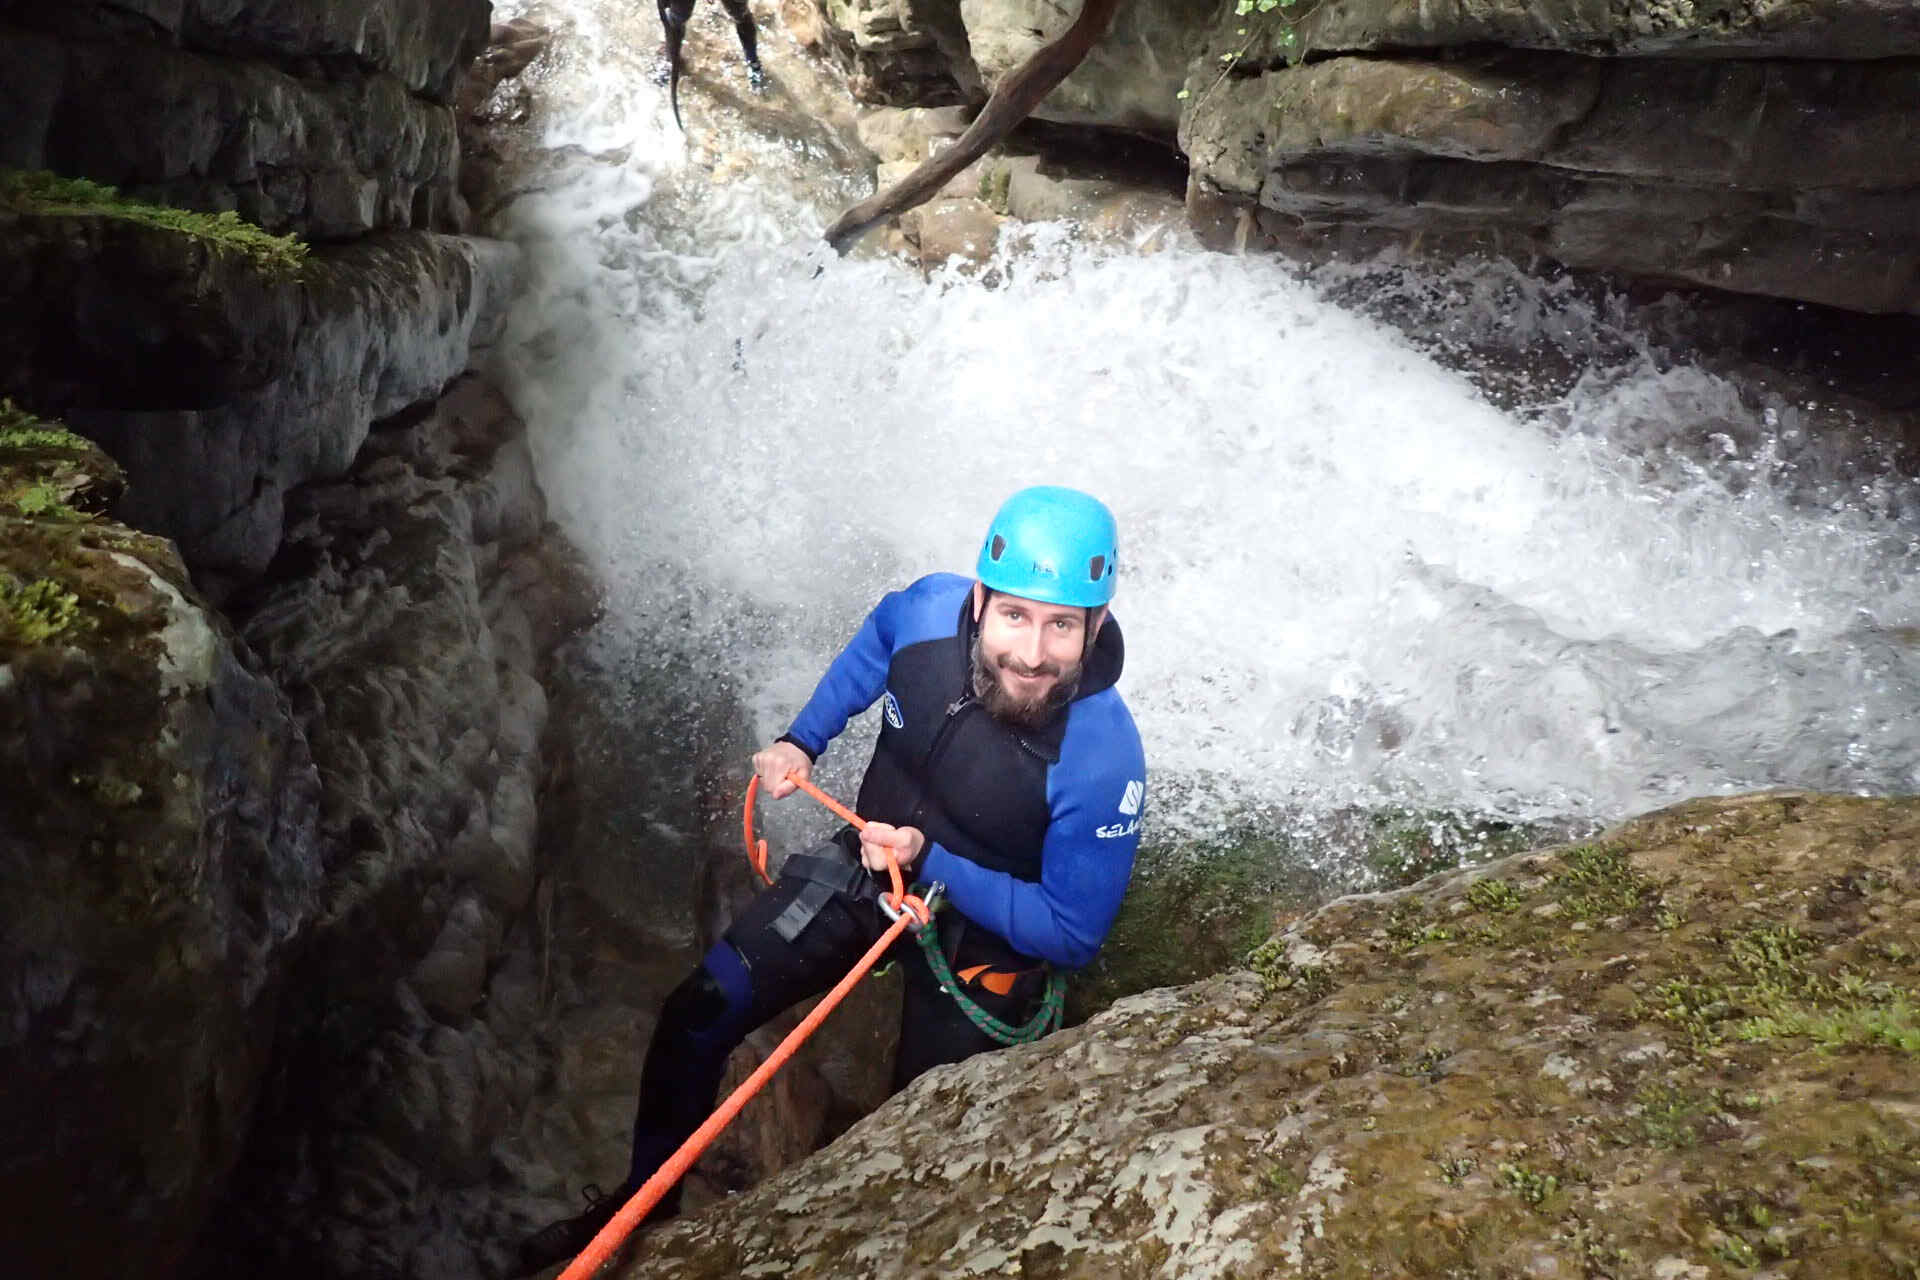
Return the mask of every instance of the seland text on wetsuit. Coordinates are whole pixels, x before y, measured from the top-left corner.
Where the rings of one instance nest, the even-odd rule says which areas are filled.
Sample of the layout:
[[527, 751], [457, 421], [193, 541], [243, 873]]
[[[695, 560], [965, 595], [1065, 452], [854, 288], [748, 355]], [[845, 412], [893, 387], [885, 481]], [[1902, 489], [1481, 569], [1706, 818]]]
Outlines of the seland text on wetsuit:
[[[1002, 1021], [1024, 1022], [1045, 986], [1041, 961], [1076, 969], [1093, 959], [1113, 922], [1129, 880], [1145, 798], [1144, 756], [1137, 730], [1115, 687], [1125, 656], [1119, 625], [1109, 617], [1087, 654], [1075, 698], [1044, 729], [1019, 729], [995, 719], [971, 696], [972, 578], [937, 573], [884, 597], [828, 669], [784, 738], [815, 758], [854, 716], [881, 702], [881, 730], [855, 806], [862, 818], [921, 829], [929, 841], [916, 878], [946, 884], [947, 905], [936, 921], [953, 967], [1026, 975], [1005, 993], [968, 987], [968, 997]], [[816, 851], [787, 859], [775, 884], [752, 901], [665, 1005], [643, 1069], [629, 1186], [638, 1187], [707, 1115], [732, 1048], [765, 1020], [832, 985], [886, 928], [850, 827]], [[937, 985], [918, 947], [903, 939], [894, 949], [905, 976], [900, 1042], [892, 1081], [896, 1090], [927, 1069], [997, 1047]]]

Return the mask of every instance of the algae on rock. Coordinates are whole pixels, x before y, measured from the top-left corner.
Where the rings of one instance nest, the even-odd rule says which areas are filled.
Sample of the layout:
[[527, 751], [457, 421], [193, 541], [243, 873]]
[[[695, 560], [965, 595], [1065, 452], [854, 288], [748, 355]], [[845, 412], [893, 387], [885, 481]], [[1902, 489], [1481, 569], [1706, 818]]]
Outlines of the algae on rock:
[[1402, 891], [1349, 896], [1291, 920], [1257, 955], [1260, 968], [1124, 1000], [1077, 1029], [930, 1073], [809, 1162], [694, 1219], [648, 1235], [643, 1268], [650, 1279], [738, 1274], [937, 1276], [1037, 1273], [1063, 1277], [1514, 1275], [1701, 1277], [1764, 1265], [1783, 1275], [1909, 1276], [1920, 1263], [1920, 1053], [1909, 1032], [1920, 975], [1920, 800], [1771, 793], [1691, 802], [1624, 825], [1591, 842], [1434, 875]]

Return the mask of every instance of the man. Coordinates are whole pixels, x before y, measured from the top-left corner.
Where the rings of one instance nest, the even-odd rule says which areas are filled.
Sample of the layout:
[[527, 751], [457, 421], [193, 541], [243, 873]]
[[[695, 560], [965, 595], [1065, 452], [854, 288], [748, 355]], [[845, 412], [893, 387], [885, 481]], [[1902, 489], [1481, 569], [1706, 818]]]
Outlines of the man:
[[[1050, 965], [1076, 969], [1092, 960], [1113, 921], [1128, 882], [1144, 800], [1145, 762], [1135, 726], [1115, 687], [1124, 660], [1120, 629], [1107, 610], [1115, 584], [1116, 529], [1107, 507], [1076, 490], [1041, 486], [1018, 492], [1000, 508], [982, 544], [974, 579], [936, 573], [884, 598], [829, 668], [787, 734], [753, 756], [753, 769], [775, 798], [788, 795], [851, 716], [882, 702], [881, 732], [854, 806], [868, 824], [786, 861], [776, 884], [753, 901], [666, 1002], [644, 1066], [629, 1177], [622, 1189], [527, 1240], [522, 1263], [533, 1270], [577, 1253], [711, 1112], [729, 1053], [754, 1027], [839, 980], [889, 924], [875, 900], [891, 852], [907, 879], [946, 885], [946, 906], [936, 918], [941, 948], [974, 1004], [1003, 1022], [1020, 1023], [1040, 1005]], [[892, 1079], [896, 1091], [926, 1070], [997, 1046], [938, 985], [920, 948], [904, 938], [893, 951], [906, 975], [900, 1041]], [[677, 1211], [677, 1187], [656, 1212]]]

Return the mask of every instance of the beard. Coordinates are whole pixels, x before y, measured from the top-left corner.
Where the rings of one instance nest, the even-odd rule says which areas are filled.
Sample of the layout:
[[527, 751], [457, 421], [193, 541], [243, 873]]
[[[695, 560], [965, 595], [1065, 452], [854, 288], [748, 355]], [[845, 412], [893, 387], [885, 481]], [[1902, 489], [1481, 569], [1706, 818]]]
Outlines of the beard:
[[[984, 653], [977, 631], [971, 647], [971, 683], [974, 696], [995, 719], [1018, 729], [1036, 730], [1044, 727], [1076, 696], [1084, 664], [1075, 663], [1068, 667], [1047, 663], [1029, 668], [1005, 655], [990, 661]], [[999, 669], [1005, 669], [1019, 675], [1053, 675], [1055, 682], [1037, 697], [1023, 698], [1009, 691], [998, 675]]]

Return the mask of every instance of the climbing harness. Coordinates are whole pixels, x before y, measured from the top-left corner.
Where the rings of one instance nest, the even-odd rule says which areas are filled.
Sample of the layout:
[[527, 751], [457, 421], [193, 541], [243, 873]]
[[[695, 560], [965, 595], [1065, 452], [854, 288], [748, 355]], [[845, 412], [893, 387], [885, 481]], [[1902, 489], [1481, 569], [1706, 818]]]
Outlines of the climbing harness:
[[[1012, 990], [1014, 975], [989, 971], [989, 965], [972, 966], [957, 977], [932, 929], [921, 929], [915, 936], [940, 989], [950, 995], [966, 1017], [983, 1033], [1002, 1045], [1028, 1044], [1038, 1040], [1060, 1025], [1063, 1015], [1065, 975], [1048, 965], [1045, 994], [1040, 1008], [1030, 1020], [1017, 1026], [1000, 1020], [966, 995], [962, 981], [974, 981], [1003, 996]], [[1005, 979], [1005, 989], [999, 989], [994, 979]]]
[[[990, 970], [988, 965], [975, 965], [956, 975], [933, 929], [917, 929], [914, 935], [941, 990], [950, 996], [973, 1025], [997, 1043], [1008, 1046], [1035, 1042], [1062, 1024], [1066, 975], [1049, 965], [1042, 1004], [1031, 1019], [1016, 1026], [998, 1018], [967, 995], [966, 986], [973, 983], [1002, 996], [1009, 994], [1018, 975]], [[772, 926], [786, 942], [793, 941], [834, 892], [856, 896], [867, 885], [867, 871], [858, 863], [847, 863], [810, 854], [794, 854], [782, 864], [782, 875], [808, 882]], [[743, 809], [743, 832], [750, 864], [768, 885], [774, 882], [767, 869], [768, 844], [754, 835], [754, 811], [760, 781], [757, 775], [749, 782]], [[806, 780], [790, 776], [796, 785], [859, 831], [866, 821]], [[929, 906], [936, 906], [942, 886], [935, 884], [925, 898]], [[899, 917], [883, 894], [879, 905], [891, 920]]]
[[[937, 899], [941, 887], [936, 884], [925, 898], [906, 892], [896, 858], [888, 854], [892, 893], [881, 893], [880, 904], [892, 921], [890, 927], [749, 1076], [643, 1185], [560, 1274], [559, 1280], [587, 1280], [607, 1261], [696, 1160], [906, 930], [925, 933], [932, 920], [931, 899]], [[751, 803], [759, 779], [749, 784], [746, 829], [749, 855], [764, 878], [765, 841], [756, 842], [752, 834]], [[865, 822], [802, 779], [793, 779], [798, 785], [858, 828]]]

